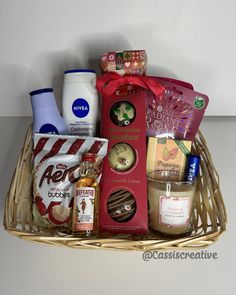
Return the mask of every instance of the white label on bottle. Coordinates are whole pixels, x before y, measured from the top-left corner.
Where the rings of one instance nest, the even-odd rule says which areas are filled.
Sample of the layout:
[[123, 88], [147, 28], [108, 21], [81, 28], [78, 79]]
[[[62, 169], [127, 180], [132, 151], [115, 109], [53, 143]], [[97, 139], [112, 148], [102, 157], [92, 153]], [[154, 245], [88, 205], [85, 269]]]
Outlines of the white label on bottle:
[[76, 123], [70, 123], [69, 125], [70, 133], [73, 135], [90, 136], [94, 136], [94, 125], [93, 125], [89, 123], [83, 122], [78, 122]]
[[94, 207], [95, 189], [90, 187], [81, 187], [83, 188], [76, 189], [75, 196], [75, 212], [74, 229], [78, 231], [86, 231], [93, 230], [94, 214]]
[[187, 225], [189, 224], [190, 212], [190, 206], [189, 197], [182, 197], [164, 196], [160, 196], [159, 203], [159, 212], [160, 223], [163, 224], [171, 226], [178, 226]]

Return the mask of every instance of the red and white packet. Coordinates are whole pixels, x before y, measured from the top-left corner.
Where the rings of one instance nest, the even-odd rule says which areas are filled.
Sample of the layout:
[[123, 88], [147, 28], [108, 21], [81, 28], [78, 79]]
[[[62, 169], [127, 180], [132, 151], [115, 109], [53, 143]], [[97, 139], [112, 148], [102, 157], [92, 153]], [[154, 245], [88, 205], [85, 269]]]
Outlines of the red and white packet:
[[80, 163], [82, 155], [87, 152], [95, 153], [97, 156], [95, 166], [97, 166], [97, 181], [99, 182], [101, 178], [101, 167], [103, 159], [107, 153], [108, 140], [106, 139], [91, 137], [85, 137], [44, 134], [36, 134], [34, 136], [34, 183], [33, 187], [34, 201], [33, 206], [34, 224], [46, 227], [63, 226], [67, 226], [70, 224], [74, 191], [74, 183], [77, 182], [80, 177]]

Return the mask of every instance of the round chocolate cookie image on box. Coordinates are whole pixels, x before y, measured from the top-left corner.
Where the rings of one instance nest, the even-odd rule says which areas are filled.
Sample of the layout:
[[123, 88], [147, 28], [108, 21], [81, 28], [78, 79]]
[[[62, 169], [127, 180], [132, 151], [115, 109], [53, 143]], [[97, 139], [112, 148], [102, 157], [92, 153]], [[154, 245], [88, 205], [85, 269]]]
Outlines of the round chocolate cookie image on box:
[[110, 114], [110, 118], [115, 125], [120, 127], [124, 127], [129, 125], [134, 121], [136, 114], [135, 107], [130, 103], [126, 101], [121, 101], [116, 103], [111, 107]]
[[117, 190], [110, 195], [107, 203], [107, 207], [108, 213], [110, 216], [114, 221], [122, 223], [123, 222], [127, 222], [132, 219], [136, 212], [136, 203], [135, 199], [131, 193], [129, 191], [125, 190]]
[[130, 170], [134, 165], [136, 161], [136, 155], [135, 151], [129, 144], [125, 143], [121, 142], [123, 143], [118, 143], [114, 145], [113, 145], [108, 154], [108, 158], [111, 168], [119, 172], [124, 172]]

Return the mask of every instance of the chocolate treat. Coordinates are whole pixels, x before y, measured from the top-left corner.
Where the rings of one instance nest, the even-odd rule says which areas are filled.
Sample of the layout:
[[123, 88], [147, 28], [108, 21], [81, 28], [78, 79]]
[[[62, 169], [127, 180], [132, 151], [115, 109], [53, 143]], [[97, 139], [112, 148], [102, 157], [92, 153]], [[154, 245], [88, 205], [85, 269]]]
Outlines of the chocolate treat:
[[112, 106], [112, 107], [110, 111], [110, 117], [112, 121], [116, 126], [123, 127], [130, 125], [134, 120], [135, 118], [135, 110], [134, 106], [130, 103], [125, 101], [121, 101], [116, 103]]
[[110, 195], [107, 204], [108, 213], [113, 220], [119, 222], [126, 222], [132, 219], [136, 211], [136, 202], [133, 196], [130, 192], [123, 190], [118, 190]]
[[35, 133], [34, 138], [34, 176], [33, 193], [34, 197], [33, 204], [33, 209], [34, 225], [46, 228], [51, 227], [70, 227], [72, 208], [74, 193], [74, 185], [80, 178], [82, 174], [86, 174], [85, 166], [81, 165], [81, 159], [83, 154], [87, 153], [87, 157], [96, 154], [96, 159], [94, 164], [96, 180], [99, 182], [102, 174], [102, 163], [103, 159], [106, 154], [108, 145], [108, 141], [105, 139], [89, 137], [83, 137], [64, 135], [41, 134]]
[[121, 75], [133, 75], [140, 76], [145, 75], [147, 66], [147, 56], [145, 50], [129, 50], [127, 51], [122, 51], [103, 53], [101, 57], [100, 58], [100, 67], [103, 73], [112, 72], [116, 72], [120, 74]]
[[109, 163], [110, 165], [114, 170], [122, 172], [122, 171], [126, 171], [132, 168], [135, 163], [136, 159], [135, 151], [134, 150], [129, 144], [125, 143], [117, 143], [111, 148], [109, 153], [108, 156]]
[[[138, 86], [143, 85], [143, 78], [127, 76], [123, 79], [114, 73], [105, 75], [104, 78], [99, 78], [97, 85], [102, 96], [101, 127], [101, 136], [109, 140], [108, 155], [104, 162], [104, 173], [107, 177], [101, 179], [100, 217], [99, 222], [99, 230], [101, 233], [142, 234], [146, 234], [148, 229], [147, 194], [147, 181], [145, 168], [146, 160], [146, 114], [145, 110], [146, 104], [146, 91]], [[124, 222], [118, 222], [114, 219], [120, 220], [120, 214], [130, 214], [124, 206], [115, 211], [111, 210], [109, 201], [109, 213], [107, 207], [109, 198], [112, 193], [120, 190], [127, 191], [128, 197], [132, 192], [136, 205], [135, 213], [129, 222], [125, 217]], [[122, 117], [122, 109], [128, 118]], [[121, 93], [121, 87], [126, 87], [126, 89]], [[110, 83], [114, 77], [117, 81]], [[128, 88], [132, 84], [132, 89]], [[123, 123], [128, 125], [122, 125]]]

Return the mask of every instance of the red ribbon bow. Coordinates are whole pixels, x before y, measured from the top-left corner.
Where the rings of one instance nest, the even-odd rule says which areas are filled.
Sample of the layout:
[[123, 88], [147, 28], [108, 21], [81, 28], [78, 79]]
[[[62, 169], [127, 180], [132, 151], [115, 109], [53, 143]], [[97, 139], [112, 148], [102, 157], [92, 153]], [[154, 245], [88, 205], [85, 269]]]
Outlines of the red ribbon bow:
[[127, 84], [137, 85], [145, 89], [149, 89], [150, 90], [157, 96], [161, 95], [164, 91], [165, 89], [155, 78], [146, 76], [122, 76], [117, 73], [113, 72], [109, 73], [105, 73], [102, 77], [97, 79], [96, 86], [99, 92], [102, 94], [110, 96], [111, 95], [122, 85], [129, 85]]

